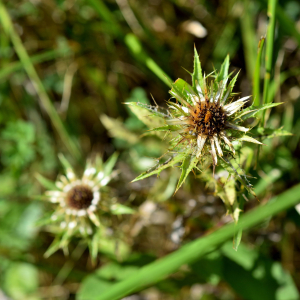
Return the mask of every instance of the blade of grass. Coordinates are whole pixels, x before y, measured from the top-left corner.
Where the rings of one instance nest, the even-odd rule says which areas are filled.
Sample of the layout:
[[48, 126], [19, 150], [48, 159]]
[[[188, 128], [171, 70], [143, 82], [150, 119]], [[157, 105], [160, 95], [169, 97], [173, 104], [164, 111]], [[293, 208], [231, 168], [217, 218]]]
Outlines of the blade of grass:
[[114, 285], [100, 295], [96, 300], [115, 300], [123, 298], [127, 295], [140, 290], [148, 286], [153, 284], [178, 270], [182, 265], [192, 263], [218, 246], [219, 246], [234, 235], [237, 230], [243, 230], [251, 228], [266, 219], [297, 204], [300, 200], [300, 183], [292, 188], [273, 198], [266, 205], [262, 205], [245, 214], [239, 221], [238, 224], [233, 223], [226, 225], [220, 229], [204, 237], [198, 239], [184, 246], [180, 249], [153, 263], [151, 263], [142, 268], [134, 275]]
[[255, 68], [255, 52], [256, 36], [253, 22], [254, 16], [251, 7], [252, 7], [251, 3], [247, 0], [245, 1], [244, 2], [244, 7], [242, 16], [240, 17], [241, 29], [242, 36], [243, 42], [244, 55], [246, 64], [246, 68], [248, 76], [248, 78], [252, 78]]
[[259, 106], [260, 104], [260, 79], [261, 61], [261, 57], [265, 39], [266, 38], [262, 37], [259, 42], [258, 46], [257, 55], [255, 66], [254, 74], [253, 79], [253, 96], [254, 102], [252, 103], [256, 106]]
[[62, 141], [71, 154], [75, 159], [79, 160], [81, 156], [81, 153], [78, 146], [72, 139], [69, 135], [62, 122], [56, 110], [47, 94], [45, 89], [35, 69], [25, 48], [24, 47], [20, 38], [14, 29], [11, 19], [6, 9], [1, 0], [0, 1], [0, 21], [6, 34], [9, 36], [16, 52], [22, 64], [36, 91], [39, 98], [50, 118], [52, 123], [56, 129]]
[[103, 1], [99, 0], [87, 0], [94, 9], [98, 14], [106, 23], [110, 24], [112, 30], [116, 36], [120, 37], [124, 36], [123, 30], [122, 29], [119, 25], [117, 21], [115, 19], [113, 15], [110, 11], [106, 6]]
[[[65, 56], [66, 54], [70, 53], [68, 48], [63, 48], [65, 49], [58, 49], [52, 50], [36, 55], [30, 57], [31, 63], [34, 64], [52, 60], [61, 56]], [[0, 71], [0, 80], [4, 79], [11, 74], [23, 68], [23, 66], [22, 62], [13, 62], [9, 64], [4, 66]]]
[[125, 43], [133, 54], [136, 59], [142, 62], [160, 79], [167, 85], [171, 88], [170, 82], [172, 82], [171, 80], [164, 72], [154, 61], [153, 59], [148, 56], [144, 50], [143, 51], [142, 45], [138, 38], [133, 34], [127, 34], [124, 39]]
[[146, 52], [143, 48], [141, 43], [137, 36], [131, 33], [126, 35], [110, 11], [106, 6], [103, 1], [99, 0], [86, 0], [95, 10], [98, 13], [99, 17], [112, 26], [113, 30], [118, 38], [120, 38], [130, 50], [134, 57], [136, 59], [142, 63], [149, 69], [163, 82], [167, 85], [170, 86], [168, 78], [169, 78], [161, 68], [157, 64]]
[[[278, 3], [276, 6], [276, 18], [278, 19], [278, 23], [283, 25], [281, 29], [287, 34], [293, 37], [297, 42], [300, 47], [300, 34], [295, 25], [296, 25], [295, 21], [291, 20], [291, 19], [280, 6]], [[268, 0], [263, 0], [261, 1], [265, 4], [267, 4]]]
[[[269, 87], [271, 79], [272, 66], [273, 52], [274, 41], [275, 25], [275, 16], [277, 0], [269, 0], [268, 3], [268, 11], [269, 23], [267, 33], [266, 47], [265, 64], [265, 69], [266, 67], [265, 74], [264, 85], [263, 100], [263, 104], [269, 103], [268, 102], [268, 97]], [[265, 122], [265, 112], [263, 113], [262, 124], [266, 123]]]

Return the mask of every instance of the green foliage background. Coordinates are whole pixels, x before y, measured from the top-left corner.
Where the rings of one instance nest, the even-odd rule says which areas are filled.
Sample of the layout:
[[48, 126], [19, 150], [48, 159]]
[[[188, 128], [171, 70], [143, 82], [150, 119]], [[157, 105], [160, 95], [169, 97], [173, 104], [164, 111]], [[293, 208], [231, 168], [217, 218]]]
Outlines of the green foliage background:
[[[299, 29], [300, 3], [296, 1], [268, 1], [276, 6], [274, 43], [262, 49], [262, 67], [257, 69], [257, 47], [260, 37], [267, 34], [267, 0], [243, 1], [150, 0], [146, 1], [57, 0], [5, 1], [0, 1], [0, 297], [15, 299], [119, 299], [133, 293], [130, 299], [191, 299], [262, 299], [299, 300], [300, 282], [300, 217], [294, 206], [300, 199], [299, 177], [300, 99], [300, 36]], [[230, 71], [240, 71], [234, 91], [244, 96], [252, 94], [255, 102], [285, 102], [266, 114], [267, 127], [289, 131], [293, 136], [280, 136], [264, 141], [265, 145], [259, 149], [245, 145], [244, 156], [248, 158], [244, 165], [260, 201], [253, 199], [245, 203], [244, 213], [256, 206], [263, 208], [245, 217], [245, 222], [241, 222], [241, 229], [252, 228], [245, 233], [237, 252], [231, 248], [234, 226], [226, 227], [229, 220], [222, 202], [201, 179], [190, 175], [179, 191], [173, 196], [180, 173], [177, 167], [162, 172], [159, 181], [153, 176], [142, 181], [130, 183], [137, 176], [150, 168], [167, 149], [160, 136], [144, 134], [155, 122], [145, 113], [139, 120], [123, 102], [138, 102], [155, 106], [151, 93], [158, 105], [165, 109], [169, 95], [168, 77], [173, 81], [180, 77], [190, 82], [190, 76], [183, 68], [192, 71], [193, 66], [194, 44], [200, 56], [202, 68], [207, 73], [219, 68], [228, 53], [231, 60]], [[92, 264], [87, 250], [76, 240], [70, 245], [71, 255], [66, 258], [61, 251], [46, 259], [43, 255], [53, 240], [53, 235], [39, 229], [36, 222], [51, 210], [51, 206], [34, 199], [45, 191], [36, 179], [38, 173], [53, 181], [62, 170], [56, 154], [64, 153], [80, 175], [87, 157], [100, 152], [106, 160], [116, 149], [121, 154], [116, 168], [120, 170], [119, 178], [112, 185], [114, 196], [137, 211], [136, 219], [127, 217], [121, 220], [119, 231], [127, 236], [125, 246], [116, 252], [114, 243], [103, 242], [96, 266]], [[191, 21], [201, 22], [208, 34], [198, 38], [187, 29]], [[268, 58], [267, 69], [271, 74], [267, 97], [263, 87], [266, 54]], [[169, 236], [176, 231], [175, 220], [185, 231], [176, 245]], [[148, 210], [142, 209], [149, 203], [155, 207], [154, 213], [147, 215]], [[151, 263], [165, 256], [161, 265]], [[116, 297], [104, 295], [112, 291]], [[166, 256], [176, 249], [175, 256]], [[195, 240], [204, 235], [207, 239]], [[214, 230], [222, 228], [221, 234]]]

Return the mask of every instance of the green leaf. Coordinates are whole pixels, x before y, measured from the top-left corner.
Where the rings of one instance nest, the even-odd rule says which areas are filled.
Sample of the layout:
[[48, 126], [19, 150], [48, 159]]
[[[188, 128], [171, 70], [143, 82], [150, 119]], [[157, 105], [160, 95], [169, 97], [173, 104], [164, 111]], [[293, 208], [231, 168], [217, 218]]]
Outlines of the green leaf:
[[40, 174], [35, 174], [36, 179], [37, 179], [42, 186], [48, 190], [56, 190], [58, 189], [55, 184], [56, 183], [54, 183], [46, 178]]
[[176, 131], [180, 128], [178, 126], [174, 125], [167, 125], [165, 126], [159, 127], [146, 131], [148, 132], [163, 131]]
[[[229, 84], [229, 88], [231, 89], [231, 92], [236, 82], [237, 78], [239, 74], [239, 71], [232, 79]], [[227, 99], [228, 101], [229, 96]]]
[[221, 66], [220, 71], [217, 76], [215, 82], [217, 83], [222, 82], [220, 81], [226, 82], [228, 78], [229, 61], [229, 55], [227, 55], [222, 65]]
[[89, 240], [89, 248], [92, 261], [93, 264], [95, 264], [98, 255], [99, 247], [99, 241], [98, 243], [100, 237], [98, 232], [94, 234], [91, 240], [90, 242]]
[[194, 68], [192, 76], [192, 86], [194, 90], [195, 93], [198, 93], [196, 86], [199, 85], [202, 91], [204, 90], [204, 80], [202, 74], [201, 64], [199, 58], [199, 56], [195, 47], [194, 48]]
[[73, 171], [71, 164], [69, 162], [61, 152], [60, 154], [59, 152], [58, 157], [66, 172], [67, 173], [71, 171], [72, 173]]
[[235, 160], [234, 158], [230, 160], [229, 160], [225, 157], [224, 156], [224, 161], [220, 159], [220, 163], [222, 167], [226, 169], [229, 173], [245, 187], [249, 193], [256, 197], [256, 195], [254, 191], [253, 190], [252, 186], [249, 182], [243, 170]]
[[131, 110], [138, 118], [141, 121], [149, 128], [151, 129], [153, 128], [162, 126], [165, 122], [165, 118], [169, 118], [169, 115], [167, 111], [159, 108], [155, 106], [148, 105], [143, 103], [135, 102], [128, 102], [124, 104], [127, 104]]
[[112, 154], [106, 161], [103, 166], [104, 177], [109, 176], [111, 174], [114, 167], [117, 161], [119, 154], [115, 152], [115, 153]]
[[268, 128], [259, 127], [257, 128], [252, 129], [251, 133], [257, 137], [261, 137], [262, 139], [271, 138], [282, 136], [289, 136], [294, 135], [291, 133], [286, 131], [281, 128], [277, 129], [274, 129]]
[[182, 79], [177, 79], [174, 83], [170, 84], [172, 85], [172, 88], [170, 92], [169, 93], [179, 101], [182, 105], [186, 106], [193, 105], [193, 102], [191, 98], [192, 97], [196, 96], [195, 92], [194, 92], [192, 87], [186, 82]]
[[185, 158], [186, 154], [182, 153], [178, 154], [176, 154], [174, 155], [165, 162], [161, 164], [159, 163], [155, 166], [152, 168], [141, 174], [132, 181], [133, 182], [146, 178], [155, 174], [160, 174], [162, 170], [163, 170], [176, 164], [180, 162]]
[[240, 141], [244, 141], [258, 144], [262, 145], [262, 143], [251, 137], [246, 135], [245, 135], [240, 138], [239, 139]]
[[135, 213], [135, 210], [127, 206], [117, 203], [116, 203], [112, 205], [110, 209], [112, 214], [116, 215], [125, 214], [131, 214]]
[[195, 156], [189, 155], [187, 156], [186, 156], [182, 164], [181, 168], [182, 170], [181, 175], [176, 188], [175, 193], [176, 193], [186, 179], [188, 175], [196, 166], [199, 161], [197, 157]]
[[236, 251], [238, 251], [238, 248], [241, 242], [242, 236], [242, 232], [244, 231], [240, 230], [237, 230], [234, 235], [233, 240], [233, 249]]
[[50, 257], [50, 256], [61, 248], [61, 240], [59, 236], [57, 236], [51, 244], [47, 250], [44, 254], [45, 259], [46, 258]]
[[235, 119], [240, 119], [245, 120], [249, 118], [253, 117], [259, 112], [263, 110], [278, 106], [279, 105], [283, 103], [269, 103], [259, 106], [253, 106], [253, 105], [248, 108], [245, 109], [235, 115]]

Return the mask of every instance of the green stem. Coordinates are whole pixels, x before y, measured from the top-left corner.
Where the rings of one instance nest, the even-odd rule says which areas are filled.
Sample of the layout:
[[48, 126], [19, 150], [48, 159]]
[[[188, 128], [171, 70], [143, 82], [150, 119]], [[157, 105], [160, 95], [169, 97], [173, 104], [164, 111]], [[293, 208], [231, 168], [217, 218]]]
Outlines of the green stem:
[[72, 140], [64, 126], [58, 114], [46, 92], [46, 91], [35, 69], [25, 48], [24, 47], [20, 38], [14, 29], [11, 19], [6, 9], [1, 0], [0, 1], [0, 21], [6, 34], [9, 36], [16, 52], [25, 70], [31, 81], [33, 86], [37, 93], [39, 97], [41, 102], [49, 116], [61, 139], [64, 144], [74, 158], [79, 160], [81, 156], [81, 153], [76, 143]]
[[248, 229], [262, 222], [266, 219], [297, 204], [300, 199], [300, 183], [280, 195], [273, 198], [266, 205], [262, 205], [245, 214], [239, 221], [238, 224], [231, 223], [212, 233], [202, 238], [200, 238], [184, 246], [180, 249], [170, 254], [165, 257], [147, 265], [139, 270], [137, 273], [118, 283], [117, 283], [96, 298], [98, 300], [115, 300], [120, 299], [134, 292], [136, 292], [146, 287], [155, 283], [178, 270], [183, 264], [189, 264], [194, 262], [215, 248], [219, 246], [234, 235], [237, 230], [243, 230]]
[[254, 73], [253, 80], [253, 96], [254, 100], [253, 104], [256, 106], [259, 106], [260, 104], [260, 76], [261, 64], [261, 60], [262, 52], [265, 40], [265, 39], [266, 38], [262, 37], [259, 42], [258, 46], [257, 55]]
[[[269, 23], [267, 33], [266, 47], [265, 64], [266, 71], [265, 72], [264, 86], [263, 99], [263, 104], [269, 103], [268, 102], [268, 97], [269, 87], [271, 79], [272, 66], [273, 54], [274, 39], [275, 25], [275, 19], [276, 6], [277, 0], [269, 0], [268, 3], [268, 11]], [[262, 120], [262, 124], [266, 123], [265, 122], [265, 111], [264, 111]]]

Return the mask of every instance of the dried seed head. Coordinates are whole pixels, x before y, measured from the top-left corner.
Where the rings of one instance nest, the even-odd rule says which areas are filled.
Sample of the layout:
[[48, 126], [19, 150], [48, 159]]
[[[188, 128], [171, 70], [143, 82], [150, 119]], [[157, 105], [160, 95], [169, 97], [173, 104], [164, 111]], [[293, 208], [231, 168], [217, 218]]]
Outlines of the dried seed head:
[[210, 137], [215, 136], [213, 135], [218, 134], [225, 129], [226, 119], [226, 114], [222, 106], [217, 102], [210, 102], [207, 98], [207, 100], [199, 102], [195, 105], [189, 117], [191, 126], [187, 129], [196, 133], [196, 135], [204, 135]]
[[89, 186], [83, 185], [77, 185], [72, 188], [67, 194], [66, 200], [67, 204], [70, 208], [79, 210], [88, 208], [91, 204], [94, 197], [93, 192]]

